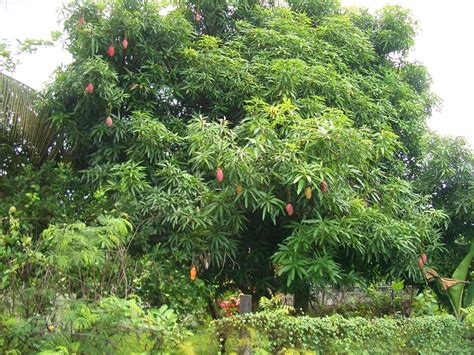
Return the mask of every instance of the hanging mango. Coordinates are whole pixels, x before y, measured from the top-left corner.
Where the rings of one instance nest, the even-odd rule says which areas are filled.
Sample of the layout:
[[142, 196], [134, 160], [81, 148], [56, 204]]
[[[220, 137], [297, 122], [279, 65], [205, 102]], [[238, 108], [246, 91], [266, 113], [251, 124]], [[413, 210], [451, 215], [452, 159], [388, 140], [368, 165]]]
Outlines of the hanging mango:
[[424, 266], [424, 263], [422, 258], [421, 257], [417, 260], [418, 266], [421, 270]]
[[240, 194], [243, 190], [243, 188], [241, 184], [240, 183], [236, 185], [235, 190], [236, 194]]
[[424, 252], [421, 256], [421, 258], [423, 262], [423, 264], [426, 264], [427, 260], [427, 256]]
[[85, 88], [85, 92], [88, 94], [92, 94], [94, 90], [94, 85], [92, 83], [88, 83], [88, 84]]
[[224, 177], [224, 174], [222, 169], [220, 168], [218, 168], [216, 174], [216, 178], [219, 183], [223, 181]]
[[326, 181], [324, 180], [323, 180], [320, 185], [321, 190], [323, 193], [327, 192], [328, 188], [328, 185]]
[[192, 265], [191, 269], [190, 270], [190, 277], [191, 281], [195, 281], [195, 280], [197, 277], [197, 269], [195, 265]]
[[107, 50], [107, 52], [109, 57], [113, 57], [115, 54], [115, 48], [111, 45], [110, 45]]

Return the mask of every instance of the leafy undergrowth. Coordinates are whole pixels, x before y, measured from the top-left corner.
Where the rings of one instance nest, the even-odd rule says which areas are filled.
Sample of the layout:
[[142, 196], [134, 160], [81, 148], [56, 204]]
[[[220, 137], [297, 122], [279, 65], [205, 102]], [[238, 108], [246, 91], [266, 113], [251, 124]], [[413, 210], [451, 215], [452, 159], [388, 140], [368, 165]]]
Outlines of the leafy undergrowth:
[[0, 324], [2, 349], [15, 353], [62, 354], [103, 354], [108, 353], [121, 354], [142, 353], [151, 354], [158, 353], [191, 355], [198, 354], [232, 354], [248, 351], [257, 354], [393, 353], [416, 354], [448, 353], [467, 354], [474, 350], [474, 335], [469, 327], [452, 316], [428, 316], [408, 318], [376, 318], [368, 319], [359, 317], [345, 318], [339, 315], [320, 318], [304, 316], [295, 317], [281, 312], [262, 312], [228, 317], [212, 322], [210, 326], [201, 327], [189, 332], [179, 323], [174, 313], [165, 306], [157, 310], [144, 311], [136, 302], [109, 298], [92, 307], [78, 303], [64, 313], [64, 321], [53, 326], [31, 328], [32, 322], [22, 322], [4, 318]]
[[447, 353], [471, 353], [474, 349], [474, 344], [472, 336], [467, 327], [451, 316], [437, 316], [406, 318], [383, 318], [367, 319], [358, 317], [346, 318], [337, 315], [323, 318], [314, 318], [305, 316], [299, 317], [263, 312], [222, 319], [215, 322], [216, 332], [226, 339], [226, 351], [230, 353], [243, 347], [247, 347], [259, 353], [290, 353], [296, 349], [321, 353], [406, 353], [410, 354]]
[[25, 354], [38, 353], [43, 355], [50, 354], [123, 354], [163, 351], [177, 348], [186, 336], [192, 334], [179, 324], [176, 314], [165, 305], [157, 309], [145, 309], [134, 299], [121, 299], [114, 297], [102, 298], [99, 302], [89, 303], [73, 300], [64, 301], [57, 310], [56, 315], [58, 319], [45, 323], [41, 317], [32, 317], [25, 319], [5, 316], [0, 316], [0, 352], [10, 354]]
[[176, 355], [181, 354], [187, 355], [202, 354], [215, 354], [219, 353], [220, 349], [219, 338], [216, 334], [214, 329], [210, 327], [206, 328], [203, 328], [197, 331], [191, 336], [187, 338], [175, 349], [171, 353]]

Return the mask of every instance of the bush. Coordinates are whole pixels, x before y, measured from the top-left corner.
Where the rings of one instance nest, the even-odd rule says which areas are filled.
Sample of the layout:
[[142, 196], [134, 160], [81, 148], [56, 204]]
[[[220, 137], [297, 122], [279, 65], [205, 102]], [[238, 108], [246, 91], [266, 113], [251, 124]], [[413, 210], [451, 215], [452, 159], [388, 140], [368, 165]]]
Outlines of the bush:
[[188, 334], [181, 325], [175, 312], [163, 305], [158, 309], [142, 302], [133, 292], [140, 265], [129, 257], [128, 248], [131, 236], [131, 225], [127, 219], [101, 215], [92, 226], [81, 222], [51, 225], [38, 236], [29, 233], [17, 216], [22, 213], [14, 207], [10, 207], [5, 230], [0, 229], [0, 353], [54, 353], [115, 354], [161, 350], [176, 347]]
[[157, 351], [176, 347], [190, 334], [179, 325], [176, 314], [165, 305], [157, 309], [144, 309], [140, 302], [134, 299], [122, 299], [114, 297], [106, 297], [97, 302], [88, 303], [75, 300], [64, 300], [61, 307], [56, 310], [56, 319], [45, 320], [38, 316], [25, 319], [4, 316], [0, 316], [0, 352], [34, 353], [41, 350], [43, 354], [59, 353], [110, 354], [128, 354], [136, 352]]
[[[322, 317], [337, 314], [347, 317], [356, 317], [373, 318], [398, 315], [410, 316], [414, 295], [417, 290], [412, 288], [402, 289], [395, 289], [392, 287], [378, 287], [373, 285], [365, 289], [361, 288], [347, 290], [343, 290], [327, 288], [321, 289], [312, 296], [310, 313], [315, 316]], [[435, 315], [434, 314], [420, 314], [418, 315]]]
[[180, 322], [187, 327], [195, 328], [207, 324], [210, 320], [209, 307], [208, 302], [213, 299], [213, 285], [199, 278], [193, 281], [190, 280], [189, 274], [190, 265], [185, 265], [183, 258], [179, 253], [170, 252], [159, 244], [148, 255], [142, 258], [143, 263], [140, 278], [136, 283], [137, 289], [137, 294], [146, 302], [152, 305], [159, 305], [166, 304], [176, 312]]
[[[407, 353], [468, 353], [474, 344], [467, 337], [467, 328], [451, 316], [433, 316], [410, 318], [383, 318], [367, 319], [358, 317], [347, 319], [337, 315], [323, 318], [299, 317], [286, 316], [267, 312], [256, 313], [221, 319], [214, 322], [218, 334], [226, 339], [226, 351], [233, 351], [228, 347], [234, 344], [253, 346], [258, 343], [254, 340], [259, 339], [259, 344], [263, 344], [264, 350], [274, 353], [283, 349], [294, 348], [313, 350], [323, 353], [357, 353], [361, 352], [386, 353], [396, 352]], [[242, 334], [246, 334], [247, 339], [241, 339], [236, 342], [235, 338], [242, 338]], [[269, 341], [261, 341], [262, 337]]]

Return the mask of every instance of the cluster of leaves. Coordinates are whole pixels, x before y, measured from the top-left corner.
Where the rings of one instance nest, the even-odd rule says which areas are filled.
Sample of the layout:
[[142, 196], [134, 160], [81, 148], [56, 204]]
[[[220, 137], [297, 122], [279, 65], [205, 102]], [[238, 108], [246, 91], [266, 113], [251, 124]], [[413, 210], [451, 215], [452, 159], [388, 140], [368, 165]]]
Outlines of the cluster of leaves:
[[109, 293], [112, 288], [119, 293], [119, 287], [126, 286], [120, 290], [127, 295], [126, 275], [131, 265], [126, 253], [127, 243], [129, 242], [131, 225], [126, 219], [100, 215], [95, 225], [89, 226], [79, 222], [73, 224], [51, 225], [38, 237], [25, 232], [17, 216], [18, 212], [15, 207], [10, 207], [8, 229], [0, 234], [2, 284], [2, 303], [12, 314], [18, 311], [16, 306], [20, 295], [24, 293], [22, 313], [27, 314], [41, 313], [50, 306], [50, 300], [28, 300], [28, 295], [38, 296], [35, 291], [49, 295], [55, 294], [88, 299], [95, 299]]
[[285, 299], [284, 294], [279, 293], [279, 294], [274, 295], [270, 298], [265, 297], [261, 297], [259, 301], [259, 310], [262, 312], [266, 312], [286, 315], [293, 314], [296, 312], [294, 307], [285, 303]]
[[51, 40], [37, 39], [27, 38], [23, 40], [16, 40], [15, 49], [12, 49], [11, 43], [7, 40], [3, 38], [0, 38], [0, 72], [14, 72], [20, 61], [18, 57], [26, 53], [34, 53], [40, 48], [46, 46], [52, 46], [56, 40], [58, 40], [60, 33], [55, 31], [51, 33]]
[[0, 350], [5, 351], [19, 351], [26, 352], [37, 351], [41, 354], [100, 353], [121, 353], [155, 351], [159, 349], [175, 348], [188, 334], [177, 322], [177, 315], [165, 306], [155, 309], [144, 310], [142, 305], [138, 303], [133, 299], [120, 299], [112, 296], [105, 297], [94, 303], [87, 303], [75, 300], [63, 300], [57, 311], [58, 318], [45, 323], [34, 318], [24, 319], [11, 318], [3, 316], [0, 320]]
[[439, 307], [439, 303], [437, 299], [435, 294], [429, 289], [425, 289], [417, 295], [412, 304], [412, 309], [414, 317], [415, 316], [428, 315], [430, 316], [444, 314], [447, 313]]
[[461, 315], [462, 306], [467, 307], [474, 305], [474, 283], [467, 281], [472, 276], [469, 272], [474, 256], [474, 241], [473, 241], [468, 252], [454, 271], [450, 279], [439, 275], [435, 270], [423, 264], [422, 270], [427, 281], [431, 283], [431, 286], [438, 296], [441, 302], [459, 318]]
[[159, 244], [153, 250], [141, 258], [141, 272], [135, 281], [136, 289], [136, 293], [152, 305], [161, 305], [166, 304], [176, 312], [181, 323], [187, 326], [193, 328], [207, 324], [214, 311], [212, 300], [215, 298], [215, 290], [214, 286], [198, 278], [193, 282], [189, 281], [189, 267], [185, 256], [177, 251], [171, 251]]
[[419, 177], [416, 188], [423, 194], [430, 195], [433, 206], [444, 211], [449, 217], [448, 227], [441, 235], [445, 248], [442, 255], [434, 255], [438, 262], [436, 266], [442, 274], [450, 274], [464, 257], [468, 250], [474, 234], [474, 181], [473, 177], [474, 155], [472, 151], [463, 139], [444, 138], [429, 134], [424, 141], [426, 153], [419, 163]]
[[[172, 318], [170, 312], [163, 308], [160, 312], [162, 319], [155, 315], [141, 310], [133, 301], [114, 297], [120, 295], [125, 299], [133, 288], [133, 281], [137, 263], [129, 259], [127, 251], [131, 236], [131, 225], [126, 219], [109, 216], [99, 216], [94, 226], [81, 223], [51, 225], [38, 236], [28, 233], [28, 228], [23, 228], [15, 207], [10, 207], [7, 227], [0, 235], [0, 264], [1, 280], [0, 308], [2, 315], [0, 325], [1, 351], [16, 350], [28, 352], [42, 348], [47, 343], [65, 346], [72, 352], [75, 347], [86, 346], [95, 346], [96, 341], [113, 348], [113, 344], [104, 342], [105, 338], [116, 336], [121, 341], [122, 337], [117, 333], [128, 333], [131, 327], [140, 324], [136, 331], [142, 333], [146, 332], [140, 327], [150, 326], [145, 330], [156, 338], [151, 344], [160, 347], [163, 340], [165, 328], [170, 334], [176, 331], [171, 325], [176, 323], [176, 319]], [[53, 337], [56, 328], [61, 334]], [[163, 321], [168, 318], [169, 324]]]
[[[392, 287], [378, 287], [372, 284], [369, 288], [352, 288], [347, 289], [343, 288], [336, 289], [332, 288], [321, 288], [312, 293], [310, 314], [318, 316], [323, 316], [337, 314], [347, 317], [358, 317], [371, 318], [397, 315], [402, 316], [411, 316], [415, 301], [414, 300], [415, 295], [418, 290], [414, 288], [404, 289], [402, 284], [400, 289], [395, 289]], [[416, 315], [435, 315], [431, 313], [425, 314], [420, 311]], [[419, 308], [425, 307], [419, 302]], [[436, 300], [433, 300], [436, 307], [437, 305]]]
[[[396, 140], [386, 132], [380, 131], [381, 141], [369, 141], [374, 134], [371, 130], [356, 130], [340, 111], [325, 109], [320, 118], [303, 118], [289, 99], [279, 104], [271, 105], [258, 101], [247, 108], [252, 116], [230, 129], [227, 121], [213, 122], [201, 117], [191, 121], [183, 140], [186, 144], [180, 153], [187, 157], [188, 167], [173, 161], [157, 165], [153, 174], [154, 186], [150, 184], [144, 166], [129, 162], [92, 168], [85, 171], [89, 181], [98, 182], [98, 186], [138, 218], [145, 219], [148, 228], [159, 229], [158, 233], [166, 236], [165, 244], [201, 259], [208, 259], [211, 266], [222, 267], [228, 259], [234, 261], [241, 258], [235, 238], [249, 242], [263, 232], [259, 229], [253, 230], [251, 221], [261, 220], [270, 229], [281, 230], [279, 239], [262, 242], [260, 248], [266, 249], [267, 259], [273, 252], [278, 272], [286, 274], [288, 287], [296, 278], [310, 280], [316, 284], [326, 282], [336, 283], [345, 274], [358, 267], [360, 272], [373, 260], [384, 266], [383, 273], [390, 272], [395, 276], [406, 274], [415, 277], [416, 269], [413, 260], [422, 248], [437, 249], [437, 227], [445, 215], [427, 207], [427, 202], [415, 194], [409, 184], [398, 178], [391, 178], [370, 169], [372, 165], [390, 155]], [[287, 200], [299, 207], [288, 235], [281, 228], [288, 221], [283, 208]], [[225, 181], [219, 184], [213, 181], [213, 171], [218, 165], [225, 171]], [[315, 190], [311, 200], [305, 199], [301, 192], [306, 186]], [[319, 186], [324, 181], [328, 181], [331, 190], [325, 193]], [[275, 250], [275, 244], [284, 241], [279, 250]], [[337, 253], [345, 254], [339, 261]], [[242, 189], [236, 193], [237, 185]], [[234, 270], [227, 270], [227, 276]]]
[[[326, 353], [360, 353], [368, 350], [377, 353], [383, 353], [396, 351], [406, 353], [439, 353], [454, 352], [464, 353], [472, 349], [473, 344], [467, 337], [468, 330], [452, 316], [428, 316], [412, 318], [382, 318], [368, 319], [355, 317], [348, 319], [338, 316], [319, 318], [285, 316], [281, 314], [262, 312], [258, 313], [242, 315], [230, 318], [224, 318], [214, 322], [217, 332], [229, 338], [239, 337], [242, 332], [254, 330], [261, 337], [266, 337], [269, 342], [253, 343], [250, 336], [247, 346], [255, 349], [264, 346], [263, 350], [271, 353], [275, 353], [283, 349], [294, 348], [310, 350]], [[225, 348], [230, 351], [234, 349]]]
[[[469, 306], [463, 310], [463, 314], [465, 318], [464, 317], [464, 322], [469, 329], [471, 330], [471, 334], [473, 334], [474, 332], [474, 306]], [[472, 335], [470, 339], [474, 338]]]
[[[80, 177], [75, 173], [70, 164], [60, 163], [49, 161], [38, 167], [27, 163], [22, 164], [16, 169], [9, 169], [6, 175], [0, 178], [0, 211], [7, 212], [11, 206], [15, 206], [18, 211], [16, 215], [22, 219], [21, 227], [24, 233], [28, 233], [37, 238], [48, 225], [59, 223], [72, 223], [78, 220], [91, 220], [103, 213], [102, 202], [90, 195], [89, 189], [81, 183]], [[8, 230], [7, 219], [3, 219], [3, 228]]]

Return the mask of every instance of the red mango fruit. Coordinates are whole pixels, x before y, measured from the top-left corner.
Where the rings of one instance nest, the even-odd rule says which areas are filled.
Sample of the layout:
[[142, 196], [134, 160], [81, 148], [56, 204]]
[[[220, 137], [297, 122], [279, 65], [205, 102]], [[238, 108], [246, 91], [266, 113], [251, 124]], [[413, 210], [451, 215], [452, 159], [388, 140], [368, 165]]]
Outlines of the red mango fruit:
[[124, 50], [125, 49], [128, 47], [128, 41], [125, 37], [122, 42], [122, 46]]
[[115, 50], [113, 46], [112, 45], [108, 47], [107, 52], [109, 57], [113, 57], [115, 53]]
[[190, 277], [191, 281], [194, 281], [196, 279], [197, 275], [197, 270], [196, 266], [193, 265], [190, 270]]
[[105, 120], [105, 124], [109, 127], [111, 127], [113, 125], [113, 121], [111, 117], [109, 115]]
[[288, 215], [291, 216], [293, 215], [294, 211], [293, 205], [290, 203], [289, 202], [286, 206], [286, 210]]
[[89, 83], [86, 87], [85, 89], [86, 93], [91, 94], [93, 93], [94, 89], [94, 85], [91, 83]]
[[222, 182], [224, 178], [224, 174], [222, 169], [220, 168], [218, 168], [216, 174], [216, 178], [218, 182]]
[[424, 263], [422, 259], [423, 258], [419, 258], [417, 262], [420, 269], [422, 269], [424, 265]]

